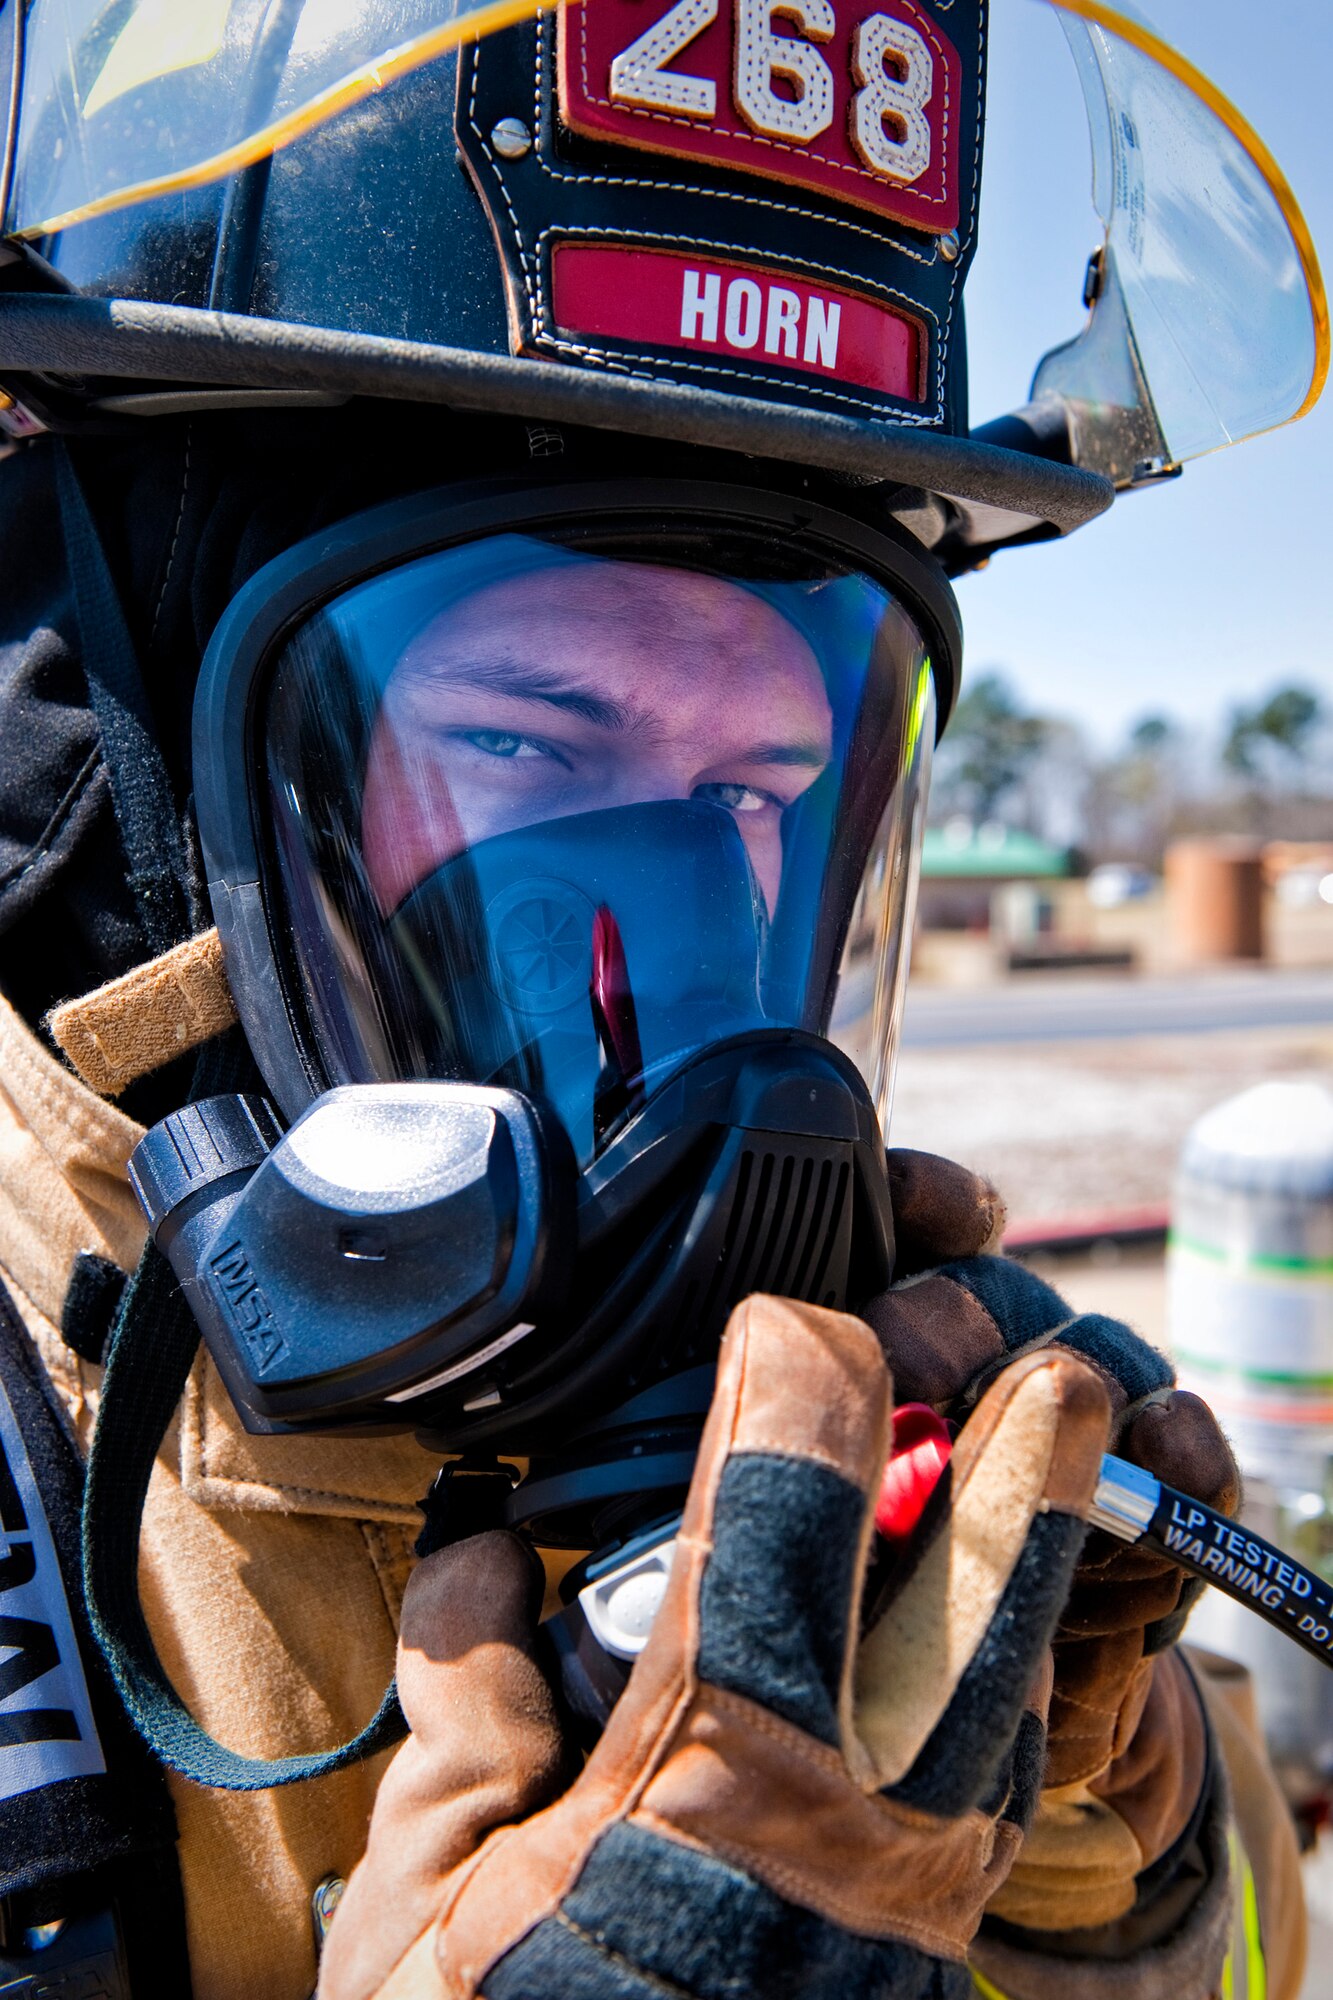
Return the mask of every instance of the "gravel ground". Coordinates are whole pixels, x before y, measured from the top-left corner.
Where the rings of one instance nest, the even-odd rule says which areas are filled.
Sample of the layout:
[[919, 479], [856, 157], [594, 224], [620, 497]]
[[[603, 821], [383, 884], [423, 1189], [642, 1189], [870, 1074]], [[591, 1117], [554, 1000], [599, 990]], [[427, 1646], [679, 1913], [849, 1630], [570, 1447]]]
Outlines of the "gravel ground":
[[1004, 1193], [1012, 1218], [1025, 1220], [1166, 1201], [1178, 1147], [1194, 1120], [1214, 1104], [1262, 1080], [1316, 1078], [1333, 1085], [1333, 1028], [1273, 1028], [1082, 1041], [971, 1046], [963, 1049], [906, 1048], [900, 1057], [890, 1142], [940, 1152], [988, 1174]]

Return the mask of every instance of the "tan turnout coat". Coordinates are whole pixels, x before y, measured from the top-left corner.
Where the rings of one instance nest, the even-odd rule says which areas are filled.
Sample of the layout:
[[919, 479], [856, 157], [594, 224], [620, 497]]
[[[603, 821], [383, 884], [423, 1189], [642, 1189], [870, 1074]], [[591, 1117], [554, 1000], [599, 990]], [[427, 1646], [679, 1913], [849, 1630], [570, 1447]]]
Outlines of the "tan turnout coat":
[[[245, 1434], [210, 1362], [201, 1354], [156, 1464], [145, 1513], [140, 1589], [162, 1661], [198, 1719], [231, 1748], [261, 1757], [325, 1748], [357, 1732], [374, 1712], [392, 1671], [399, 1610], [420, 1518], [416, 1505], [437, 1466], [410, 1438], [366, 1440], [253, 1438]], [[57, 1329], [73, 1258], [85, 1249], [132, 1269], [145, 1235], [124, 1169], [142, 1128], [72, 1076], [0, 997], [0, 1273], [87, 1450], [96, 1413], [100, 1371], [67, 1348]], [[307, 2000], [317, 1976], [310, 1897], [324, 1876], [349, 1874], [361, 1852], [383, 1757], [327, 1778], [270, 1792], [230, 1793], [201, 1788], [168, 1774], [176, 1812], [195, 2000]], [[1305, 1946], [1294, 1842], [1261, 1749], [1244, 1680], [1220, 1665], [1211, 1700], [1256, 1881], [1268, 1950], [1268, 2000], [1295, 2000]], [[1131, 1973], [1127, 1995], [1152, 1992]]]

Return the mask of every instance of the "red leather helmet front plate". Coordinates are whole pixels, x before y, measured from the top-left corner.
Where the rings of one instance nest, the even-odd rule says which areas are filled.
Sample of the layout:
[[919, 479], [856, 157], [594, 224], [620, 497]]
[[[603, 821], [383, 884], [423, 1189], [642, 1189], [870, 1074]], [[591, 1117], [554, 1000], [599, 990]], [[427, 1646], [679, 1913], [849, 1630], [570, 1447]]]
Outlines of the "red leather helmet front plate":
[[937, 21], [910, 0], [722, 0], [580, 0], [560, 11], [559, 106], [563, 123], [583, 136], [763, 176], [865, 208], [915, 228], [937, 233], [956, 228], [959, 218], [959, 134], [964, 122], [959, 54]]
[[871, 298], [825, 285], [815, 286], [786, 271], [665, 250], [565, 241], [553, 246], [554, 317], [564, 331], [713, 355], [754, 356], [835, 382], [849, 382], [919, 404], [924, 394], [925, 331], [917, 321]]
[[976, 235], [984, 90], [985, 0], [846, 0], [572, 0], [566, 8], [485, 39], [460, 55], [455, 136], [503, 258], [512, 351], [571, 365], [851, 418], [946, 430], [966, 426], [965, 363], [958, 304]]

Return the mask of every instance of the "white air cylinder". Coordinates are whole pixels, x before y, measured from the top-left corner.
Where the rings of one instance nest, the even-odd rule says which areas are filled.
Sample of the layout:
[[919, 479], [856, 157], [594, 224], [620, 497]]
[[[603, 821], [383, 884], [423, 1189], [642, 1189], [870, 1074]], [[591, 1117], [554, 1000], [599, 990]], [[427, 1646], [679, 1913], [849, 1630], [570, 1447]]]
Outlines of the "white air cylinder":
[[[1243, 1092], [1201, 1117], [1185, 1139], [1175, 1182], [1168, 1266], [1168, 1336], [1181, 1382], [1208, 1400], [1232, 1442], [1246, 1482], [1245, 1520], [1325, 1575], [1333, 1576], [1333, 1094], [1316, 1082], [1268, 1082]], [[1241, 1660], [1255, 1671], [1261, 1717], [1292, 1792], [1333, 1769], [1333, 1674], [1231, 1600], [1209, 1591], [1190, 1622], [1189, 1639]]]
[[1333, 1450], [1333, 1093], [1314, 1082], [1267, 1082], [1244, 1092], [1201, 1117], [1185, 1139], [1174, 1190], [1169, 1272], [1168, 1330], [1182, 1381], [1205, 1397], [1223, 1420], [1246, 1470], [1286, 1480], [1309, 1473], [1318, 1481]]

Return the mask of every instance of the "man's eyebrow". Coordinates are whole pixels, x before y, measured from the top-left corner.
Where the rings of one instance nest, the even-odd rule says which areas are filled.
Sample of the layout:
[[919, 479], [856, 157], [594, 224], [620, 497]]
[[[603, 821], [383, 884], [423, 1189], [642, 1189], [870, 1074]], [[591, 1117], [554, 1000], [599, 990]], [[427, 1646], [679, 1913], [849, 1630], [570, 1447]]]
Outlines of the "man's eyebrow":
[[[515, 699], [547, 704], [614, 733], [629, 733], [644, 722], [630, 707], [547, 668], [503, 655], [451, 663], [443, 669], [426, 658], [413, 663], [411, 680], [428, 685], [435, 677], [485, 689]], [[799, 741], [756, 745], [741, 753], [736, 761], [749, 764], [824, 770], [830, 760], [829, 747], [813, 738]]]
[[412, 679], [427, 686], [432, 678], [448, 679], [471, 688], [481, 688], [519, 700], [545, 704], [577, 716], [601, 728], [622, 733], [634, 728], [636, 717], [626, 705], [549, 669], [500, 655], [489, 659], [471, 658], [442, 670], [425, 659], [416, 664]]
[[754, 746], [742, 753], [736, 761], [748, 764], [806, 767], [822, 770], [830, 763], [830, 751], [826, 746], [813, 740]]

